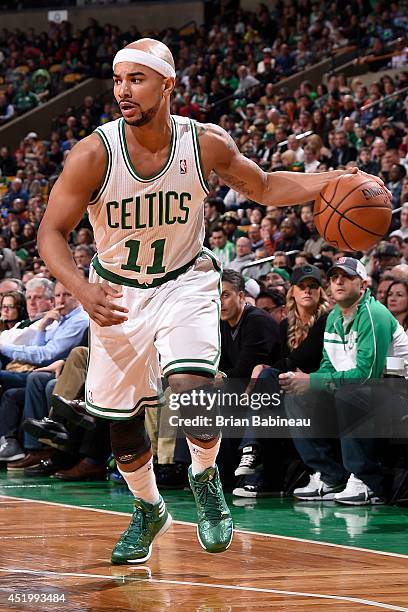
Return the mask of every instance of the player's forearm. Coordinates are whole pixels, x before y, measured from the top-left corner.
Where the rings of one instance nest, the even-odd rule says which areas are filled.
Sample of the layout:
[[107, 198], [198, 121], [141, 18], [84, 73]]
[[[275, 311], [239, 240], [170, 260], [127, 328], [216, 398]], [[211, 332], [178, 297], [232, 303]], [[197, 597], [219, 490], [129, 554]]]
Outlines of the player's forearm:
[[41, 257], [44, 261], [52, 274], [76, 297], [80, 300], [87, 288], [88, 282], [79, 272], [74, 260], [72, 253], [64, 236], [60, 231], [54, 229], [41, 227], [38, 236], [38, 249]]
[[341, 170], [333, 170], [335, 171], [320, 173], [300, 174], [287, 171], [279, 171], [272, 173], [268, 173], [261, 203], [265, 205], [284, 206], [294, 205], [314, 200], [330, 181], [345, 173]]

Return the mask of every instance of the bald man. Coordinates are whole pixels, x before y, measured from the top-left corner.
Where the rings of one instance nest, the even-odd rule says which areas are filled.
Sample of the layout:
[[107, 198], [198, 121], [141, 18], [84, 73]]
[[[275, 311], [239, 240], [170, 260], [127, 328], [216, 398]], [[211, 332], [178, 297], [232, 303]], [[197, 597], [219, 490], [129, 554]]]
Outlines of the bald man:
[[[113, 91], [123, 117], [97, 128], [94, 133], [77, 144], [67, 158], [63, 172], [54, 186], [38, 236], [40, 252], [51, 272], [80, 300], [91, 319], [91, 340], [86, 392], [87, 410], [94, 415], [115, 420], [111, 425], [112, 449], [121, 472], [135, 498], [133, 515], [129, 527], [116, 544], [112, 556], [112, 563], [143, 563], [150, 557], [153, 540], [169, 529], [171, 518], [157, 489], [153, 471], [151, 447], [144, 425], [144, 410], [163, 403], [159, 372], [167, 378], [173, 393], [178, 394], [202, 387], [209, 388], [217, 370], [220, 352], [219, 339], [219, 263], [212, 253], [204, 248], [204, 200], [208, 193], [207, 177], [213, 169], [232, 189], [261, 204], [285, 206], [311, 200], [343, 171], [304, 175], [281, 172], [267, 174], [240, 154], [232, 138], [219, 126], [200, 124], [188, 118], [170, 115], [170, 102], [176, 77], [172, 53], [163, 43], [150, 39], [141, 39], [118, 51], [113, 62]], [[205, 430], [192, 430], [188, 423], [189, 405], [188, 401], [178, 410], [193, 460], [188, 474], [198, 511], [198, 539], [205, 550], [213, 553], [225, 551], [232, 541], [233, 525], [223, 494], [216, 463], [220, 440], [215, 417]], [[77, 269], [66, 239], [88, 208], [98, 251], [92, 262], [89, 282]]]

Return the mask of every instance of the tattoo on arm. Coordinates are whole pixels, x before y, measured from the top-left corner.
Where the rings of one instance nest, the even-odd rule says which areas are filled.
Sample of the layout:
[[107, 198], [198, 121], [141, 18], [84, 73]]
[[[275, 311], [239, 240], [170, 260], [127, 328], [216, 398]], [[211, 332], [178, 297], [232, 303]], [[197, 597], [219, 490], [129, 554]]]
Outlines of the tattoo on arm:
[[[231, 135], [221, 128], [212, 124], [202, 124], [197, 126], [198, 137], [208, 134], [215, 134], [221, 137], [224, 145], [232, 155], [230, 156], [232, 157], [236, 154], [240, 155], [239, 149]], [[238, 192], [250, 198], [255, 192], [249, 187], [245, 181], [231, 174], [221, 172], [217, 169], [216, 173], [231, 187]]]
[[239, 179], [232, 175], [218, 172], [219, 177], [223, 180], [232, 188], [242, 194], [246, 196], [251, 197], [254, 193], [248, 186], [246, 182]]
[[197, 125], [197, 132], [199, 137], [205, 135], [209, 130], [208, 126], [204, 125]]
[[217, 129], [218, 126], [214, 126], [210, 124], [202, 124], [197, 126], [197, 132], [199, 137], [204, 135], [210, 133], [216, 134], [224, 138], [226, 143], [227, 147], [230, 151], [239, 152], [239, 150], [235, 142], [231, 136], [226, 132], [220, 128]]

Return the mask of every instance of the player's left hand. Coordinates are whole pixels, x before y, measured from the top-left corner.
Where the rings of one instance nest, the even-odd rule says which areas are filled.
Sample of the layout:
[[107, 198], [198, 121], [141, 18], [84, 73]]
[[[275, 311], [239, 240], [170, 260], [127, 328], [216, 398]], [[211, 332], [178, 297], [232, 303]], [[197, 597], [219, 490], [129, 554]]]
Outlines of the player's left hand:
[[310, 386], [310, 375], [305, 373], [298, 369], [297, 368], [296, 372], [291, 372], [283, 373], [279, 375], [279, 381], [281, 385], [285, 392], [296, 395], [300, 395], [304, 393], [309, 390]]
[[368, 179], [372, 180], [376, 182], [385, 190], [388, 195], [390, 200], [392, 200], [392, 193], [388, 190], [383, 181], [380, 177], [365, 172], [361, 170], [357, 167], [353, 167], [353, 168], [347, 170], [348, 173], [355, 174], [360, 174], [364, 176]]

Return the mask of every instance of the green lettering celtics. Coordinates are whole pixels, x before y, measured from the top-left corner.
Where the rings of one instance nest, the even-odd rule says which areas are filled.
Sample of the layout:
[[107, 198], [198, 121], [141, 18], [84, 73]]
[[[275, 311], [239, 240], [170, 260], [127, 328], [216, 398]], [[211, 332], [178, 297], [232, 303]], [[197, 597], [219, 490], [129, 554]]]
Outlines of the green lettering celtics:
[[108, 226], [113, 229], [123, 229], [134, 230], [177, 224], [186, 224], [188, 220], [190, 211], [189, 204], [192, 199], [191, 193], [186, 192], [178, 193], [175, 191], [159, 191], [156, 193], [147, 193], [142, 196], [129, 197], [124, 198], [120, 201], [110, 201], [106, 203], [106, 213]]

